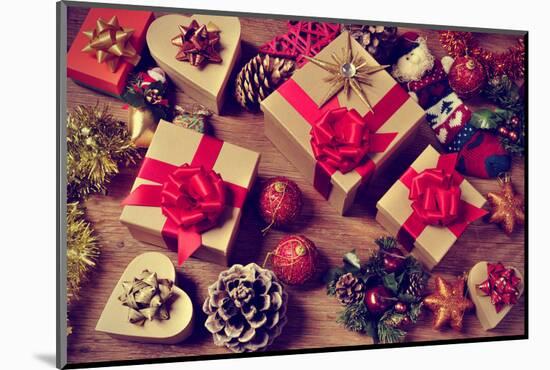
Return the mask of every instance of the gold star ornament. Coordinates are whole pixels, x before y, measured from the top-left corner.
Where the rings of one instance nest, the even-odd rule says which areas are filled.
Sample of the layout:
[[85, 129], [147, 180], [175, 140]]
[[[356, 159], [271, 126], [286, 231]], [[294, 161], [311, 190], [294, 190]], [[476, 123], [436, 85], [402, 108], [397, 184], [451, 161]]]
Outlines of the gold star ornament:
[[462, 276], [458, 278], [454, 285], [449, 283], [439, 276], [435, 276], [435, 285], [436, 291], [432, 294], [424, 298], [424, 305], [430, 309], [434, 315], [434, 319], [433, 328], [439, 330], [448, 324], [454, 329], [460, 331], [463, 325], [463, 317], [466, 312], [474, 308], [474, 304], [464, 296], [465, 278]]
[[516, 225], [523, 225], [525, 221], [524, 204], [523, 196], [516, 193], [512, 184], [510, 175], [506, 173], [498, 177], [502, 188], [500, 192], [491, 192], [487, 195], [491, 208], [489, 222], [500, 224], [502, 228], [507, 235], [512, 235]]
[[360, 85], [372, 86], [370, 75], [389, 67], [389, 65], [368, 66], [365, 58], [358, 53], [354, 53], [351, 43], [351, 35], [347, 32], [347, 42], [340, 55], [336, 53], [331, 54], [332, 61], [325, 61], [304, 55], [305, 58], [323, 69], [332, 74], [325, 80], [330, 83], [330, 88], [318, 105], [320, 108], [343, 89], [348, 97], [352, 90], [372, 112], [372, 107], [362, 86]]

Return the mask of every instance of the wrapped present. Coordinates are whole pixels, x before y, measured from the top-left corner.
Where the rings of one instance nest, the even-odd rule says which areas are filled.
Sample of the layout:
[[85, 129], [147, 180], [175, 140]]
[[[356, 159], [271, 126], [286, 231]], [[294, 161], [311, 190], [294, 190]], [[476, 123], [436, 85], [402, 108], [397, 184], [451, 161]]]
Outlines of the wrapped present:
[[397, 181], [378, 202], [376, 219], [387, 230], [398, 238], [403, 247], [430, 269], [439, 263], [468, 225], [488, 213], [482, 208], [486, 200], [476, 189], [455, 170], [457, 154], [439, 154], [430, 144]]
[[[340, 214], [344, 214], [352, 204], [362, 184], [367, 184], [375, 172], [379, 173], [414, 134], [424, 116], [424, 111], [376, 61], [347, 32], [343, 32], [311, 61], [295, 72], [292, 77], [260, 104], [265, 116], [265, 134], [273, 143]], [[339, 60], [339, 65], [334, 64], [333, 56]]]
[[224, 103], [226, 87], [233, 68], [240, 55], [240, 42], [241, 30], [239, 18], [234, 17], [206, 15], [199, 14], [190, 16], [178, 14], [170, 14], [157, 18], [151, 25], [147, 33], [147, 42], [151, 55], [159, 66], [167, 73], [173, 83], [187, 95], [199, 102], [213, 112], [219, 114]]
[[102, 8], [91, 8], [72, 44], [67, 55], [67, 76], [76, 82], [93, 89], [113, 96], [120, 97], [124, 91], [129, 73], [140, 60], [140, 55], [145, 45], [146, 30], [154, 18], [153, 12]]
[[260, 154], [200, 133], [161, 120], [145, 157], [129, 196], [123, 202], [124, 207], [119, 220], [127, 226], [130, 232], [136, 239], [153, 244], [170, 248], [178, 252], [178, 263], [181, 264], [192, 255], [198, 258], [221, 264], [226, 265], [239, 224], [242, 207], [256, 175]]

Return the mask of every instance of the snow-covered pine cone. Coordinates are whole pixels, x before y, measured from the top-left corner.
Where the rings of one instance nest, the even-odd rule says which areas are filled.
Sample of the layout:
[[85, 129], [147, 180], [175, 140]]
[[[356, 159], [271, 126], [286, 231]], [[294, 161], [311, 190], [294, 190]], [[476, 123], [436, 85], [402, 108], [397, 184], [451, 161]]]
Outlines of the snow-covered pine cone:
[[288, 296], [283, 287], [272, 271], [262, 268], [253, 262], [245, 266], [238, 264], [234, 265], [229, 269], [220, 273], [218, 280], [208, 288], [208, 296], [203, 305], [203, 310], [208, 316], [204, 326], [213, 334], [214, 343], [218, 346], [224, 346], [236, 353], [246, 352], [263, 351], [280, 335], [283, 327], [287, 323], [286, 312]]

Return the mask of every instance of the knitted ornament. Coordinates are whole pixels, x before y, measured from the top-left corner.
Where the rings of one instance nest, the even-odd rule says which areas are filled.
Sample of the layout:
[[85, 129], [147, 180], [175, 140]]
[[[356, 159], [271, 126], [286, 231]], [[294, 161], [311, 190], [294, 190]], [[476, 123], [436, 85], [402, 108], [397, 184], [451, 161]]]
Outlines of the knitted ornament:
[[305, 237], [300, 235], [291, 235], [283, 238], [278, 244], [275, 249], [266, 256], [266, 262], [270, 257], [274, 273], [283, 282], [290, 285], [300, 285], [311, 279], [316, 270], [318, 261], [318, 252], [313, 242]]
[[471, 112], [458, 96], [453, 92], [441, 100], [426, 111], [426, 118], [431, 127], [434, 131], [438, 140], [446, 146], [452, 143], [454, 139], [463, 128], [469, 121], [471, 117]]
[[459, 152], [463, 148], [465, 144], [469, 142], [470, 140], [478, 130], [478, 129], [469, 122], [455, 135], [455, 136], [451, 143], [444, 148], [449, 152]]
[[473, 176], [481, 178], [493, 178], [504, 172], [508, 171], [511, 165], [511, 159], [498, 138], [494, 135], [486, 131], [478, 131], [466, 144], [459, 153], [458, 163], [456, 168], [460, 172], [465, 175]]
[[450, 87], [462, 98], [467, 99], [476, 96], [483, 88], [486, 82], [486, 77], [485, 70], [482, 64], [475, 60], [475, 59], [468, 56], [457, 57], [454, 61], [450, 69], [448, 77]]
[[302, 204], [302, 193], [296, 183], [284, 177], [276, 177], [270, 179], [264, 183], [260, 191], [258, 208], [261, 216], [268, 225], [263, 231], [265, 234], [271, 227], [280, 228], [289, 227], [297, 218], [301, 212]]

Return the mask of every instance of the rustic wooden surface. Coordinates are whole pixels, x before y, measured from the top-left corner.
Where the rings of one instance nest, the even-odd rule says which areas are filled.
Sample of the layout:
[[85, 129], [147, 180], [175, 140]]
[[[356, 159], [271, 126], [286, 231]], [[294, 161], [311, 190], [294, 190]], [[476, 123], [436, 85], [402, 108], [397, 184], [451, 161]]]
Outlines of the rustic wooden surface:
[[[71, 321], [75, 331], [68, 339], [68, 358], [71, 363], [215, 354], [226, 354], [226, 349], [214, 346], [211, 337], [203, 327], [204, 317], [200, 308], [205, 297], [208, 285], [214, 281], [223, 267], [193, 259], [187, 262], [183, 271], [179, 273], [179, 284], [192, 297], [197, 315], [196, 329], [189, 339], [179, 345], [146, 345], [117, 340], [93, 330], [103, 307], [126, 265], [137, 255], [146, 251], [159, 251], [159, 247], [135, 241], [118, 220], [121, 211], [120, 202], [129, 192], [137, 171], [137, 166], [122, 171], [111, 183], [108, 196], [94, 196], [86, 203], [89, 218], [93, 222], [101, 244], [101, 259], [91, 281], [83, 290], [82, 298], [71, 310]], [[343, 253], [355, 248], [361, 256], [367, 256], [373, 248], [373, 239], [386, 233], [374, 220], [375, 201], [354, 205], [349, 217], [339, 217], [273, 145], [263, 136], [263, 115], [242, 112], [231, 99], [223, 116], [214, 116], [211, 120], [215, 136], [262, 153], [262, 160], [259, 170], [260, 180], [281, 174], [297, 182], [304, 193], [305, 203], [302, 216], [294, 229], [295, 233], [303, 233], [316, 243], [322, 254], [322, 269], [340, 264]], [[290, 288], [289, 322], [283, 333], [274, 343], [270, 350], [322, 348], [371, 344], [370, 338], [346, 331], [334, 321], [341, 307], [334, 298], [326, 296], [323, 283], [315, 282], [299, 288]], [[481, 260], [501, 261], [515, 266], [524, 272], [524, 234], [522, 228], [511, 237], [507, 237], [495, 226], [478, 221], [469, 228], [433, 272], [451, 278], [464, 272]], [[463, 333], [447, 330], [438, 333], [431, 328], [431, 314], [427, 313], [408, 335], [408, 341], [423, 341], [525, 334], [524, 301], [523, 296], [498, 328], [489, 332], [483, 331], [474, 314], [466, 315]], [[260, 262], [284, 234], [273, 230], [265, 239], [259, 234], [260, 227], [254, 209], [247, 205], [236, 243], [235, 262], [247, 263], [253, 261]], [[254, 54], [255, 47], [285, 31], [285, 22], [277, 20], [242, 18], [243, 56], [238, 67]], [[431, 129], [426, 124], [421, 130], [414, 144], [403, 151], [393, 168], [372, 188], [374, 200], [381, 196], [428, 143], [438, 146]], [[93, 92], [68, 81], [67, 101], [69, 109], [79, 104], [109, 103], [116, 118], [126, 121], [127, 115], [122, 102]], [[87, 13], [87, 8], [68, 8], [68, 45], [70, 45]], [[479, 34], [482, 44], [494, 50], [501, 50], [513, 44], [515, 37], [495, 34]], [[517, 191], [524, 193], [524, 161], [515, 158], [512, 174]], [[416, 30], [427, 36], [430, 48], [437, 57], [444, 55], [434, 30]], [[483, 194], [499, 189], [496, 180], [469, 179]], [[177, 103], [193, 103], [184, 93], [177, 92]], [[176, 253], [166, 250], [162, 251], [176, 262]], [[474, 108], [483, 102], [467, 102]]]

